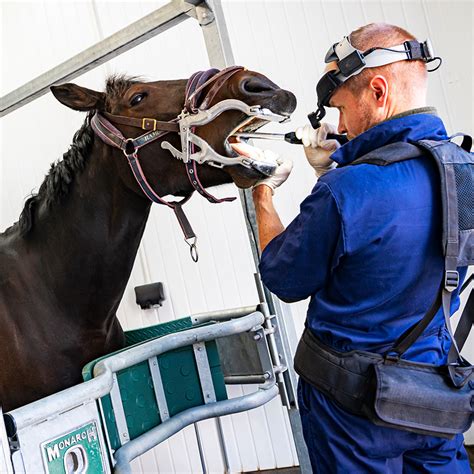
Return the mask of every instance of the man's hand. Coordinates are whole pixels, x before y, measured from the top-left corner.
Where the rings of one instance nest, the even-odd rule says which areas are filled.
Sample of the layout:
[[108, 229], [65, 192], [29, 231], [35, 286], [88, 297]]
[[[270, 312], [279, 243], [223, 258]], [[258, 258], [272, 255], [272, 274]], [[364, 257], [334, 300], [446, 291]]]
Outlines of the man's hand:
[[272, 197], [274, 190], [284, 182], [288, 177], [291, 171], [293, 165], [291, 161], [281, 161], [278, 164], [278, 155], [268, 150], [262, 150], [244, 143], [239, 142], [231, 144], [232, 148], [239, 154], [263, 161], [277, 161], [278, 165], [275, 174], [256, 183], [253, 187], [252, 195], [255, 207], [260, 250], [263, 251], [271, 240], [284, 231], [284, 228], [278, 215], [273, 205], [273, 201]]
[[336, 166], [336, 163], [330, 159], [331, 154], [341, 146], [337, 140], [328, 140], [326, 136], [330, 133], [337, 133], [336, 126], [326, 123], [322, 123], [318, 129], [313, 129], [310, 124], [300, 127], [295, 131], [296, 137], [302, 140], [306, 157], [309, 163], [314, 169], [318, 178]]
[[272, 194], [274, 194], [275, 189], [285, 182], [290, 174], [293, 167], [293, 162], [290, 160], [280, 160], [276, 169], [275, 173], [271, 176], [267, 178], [261, 180], [256, 183], [253, 188], [264, 185], [269, 187], [272, 191]]
[[275, 189], [285, 182], [291, 172], [293, 165], [292, 160], [281, 160], [278, 155], [270, 150], [263, 150], [244, 143], [239, 142], [230, 144], [234, 150], [241, 155], [262, 161], [269, 161], [276, 162], [278, 166], [274, 174], [257, 182], [253, 187], [254, 188], [264, 185], [269, 187], [272, 191], [272, 195]]

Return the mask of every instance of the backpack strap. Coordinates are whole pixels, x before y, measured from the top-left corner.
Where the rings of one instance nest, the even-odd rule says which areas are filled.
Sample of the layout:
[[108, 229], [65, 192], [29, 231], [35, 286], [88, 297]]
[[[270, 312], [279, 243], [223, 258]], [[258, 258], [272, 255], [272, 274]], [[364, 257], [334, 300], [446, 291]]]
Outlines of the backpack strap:
[[461, 136], [463, 139], [460, 145], [461, 148], [466, 151], [469, 152], [471, 151], [473, 143], [473, 141], [472, 137], [466, 134], [462, 133], [457, 133], [453, 135], [448, 139], [452, 142], [453, 138]]
[[[471, 378], [474, 368], [462, 358], [460, 352], [474, 321], [474, 299], [471, 293], [455, 335], [453, 333], [450, 320], [451, 310], [451, 299], [453, 291], [459, 286], [458, 259], [460, 247], [459, 238], [458, 205], [455, 169], [456, 160], [452, 160], [453, 156], [457, 156], [459, 146], [449, 141], [443, 141], [421, 140], [415, 144], [404, 142], [393, 143], [377, 149], [353, 161], [350, 165], [369, 164], [384, 166], [394, 163], [420, 157], [424, 155], [430, 155], [436, 163], [441, 181], [443, 228], [443, 252], [445, 259], [445, 271], [441, 282], [431, 306], [422, 319], [403, 333], [385, 355], [385, 357], [398, 359], [407, 351], [423, 332], [434, 318], [441, 305], [445, 321], [452, 342], [448, 357], [448, 370], [452, 383], [457, 387], [461, 387]], [[465, 151], [470, 151], [472, 144], [472, 138], [464, 134], [461, 148]]]
[[405, 142], [397, 142], [386, 145], [368, 153], [350, 163], [349, 165], [370, 164], [374, 164], [380, 166], [386, 166], [390, 164], [415, 158], [422, 156], [424, 153], [423, 149], [411, 143]]
[[[451, 158], [452, 152], [456, 153], [459, 147], [455, 143], [442, 141], [421, 140], [417, 143], [433, 156], [434, 160], [437, 164], [441, 181], [443, 228], [443, 249], [445, 261], [444, 286], [441, 293], [442, 297], [442, 307], [448, 331], [452, 341], [452, 349], [457, 355], [456, 359], [462, 360], [459, 349], [450, 324], [451, 306], [451, 298], [453, 291], [455, 291], [459, 285], [459, 274], [457, 270], [459, 251], [458, 199], [454, 164]], [[452, 380], [455, 385], [458, 383], [454, 380]]]

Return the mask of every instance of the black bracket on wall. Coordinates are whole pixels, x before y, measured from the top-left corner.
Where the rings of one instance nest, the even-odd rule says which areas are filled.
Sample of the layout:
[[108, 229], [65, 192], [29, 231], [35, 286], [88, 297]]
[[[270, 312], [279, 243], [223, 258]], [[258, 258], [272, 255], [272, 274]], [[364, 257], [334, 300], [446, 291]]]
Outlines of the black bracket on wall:
[[143, 309], [148, 309], [156, 307], [160, 307], [165, 299], [163, 285], [161, 282], [153, 283], [135, 287], [136, 303]]

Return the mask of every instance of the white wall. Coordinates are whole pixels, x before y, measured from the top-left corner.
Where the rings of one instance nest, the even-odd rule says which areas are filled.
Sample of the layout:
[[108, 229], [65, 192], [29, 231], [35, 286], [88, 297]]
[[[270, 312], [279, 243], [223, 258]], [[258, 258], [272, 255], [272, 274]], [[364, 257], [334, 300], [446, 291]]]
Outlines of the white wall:
[[[437, 53], [445, 59], [442, 68], [431, 75], [430, 103], [437, 107], [449, 131], [473, 132], [472, 47], [472, 2], [420, 0], [408, 1], [244, 1], [228, 0], [223, 3], [236, 62], [264, 73], [281, 86], [293, 91], [300, 101], [292, 122], [285, 130], [306, 122], [306, 114], [315, 108], [315, 84], [322, 70], [322, 59], [327, 47], [356, 27], [372, 21], [385, 21], [406, 27], [421, 39], [431, 37]], [[120, 319], [126, 328], [150, 325], [192, 313], [256, 303], [257, 297], [253, 283], [253, 264], [239, 202], [214, 206], [195, 196], [187, 207], [189, 217], [199, 237], [200, 262], [193, 265], [174, 217], [169, 210], [154, 206], [131, 278], [120, 309]], [[146, 14], [165, 3], [154, 1], [122, 2], [89, 0], [80, 2], [62, 1], [12, 2], [2, 1], [2, 95]], [[0, 229], [4, 229], [18, 218], [26, 196], [39, 187], [50, 162], [61, 157], [83, 119], [82, 115], [65, 108], [47, 95], [2, 119], [2, 159], [0, 163]], [[80, 77], [75, 82], [90, 88], [102, 88], [105, 76], [113, 72], [137, 74], [153, 79], [187, 77], [194, 71], [209, 67], [204, 45], [197, 22], [189, 21]], [[264, 469], [295, 465], [297, 461], [286, 412], [276, 399], [263, 408], [222, 419], [233, 471]], [[136, 472], [188, 472], [201, 470], [193, 428], [188, 428], [143, 457], [135, 464]], [[301, 150], [291, 145], [275, 143], [273, 149], [294, 159], [295, 168], [288, 182], [276, 195], [276, 206], [287, 224], [298, 212], [298, 205], [315, 183]], [[167, 299], [160, 310], [140, 311], [134, 303], [133, 286], [154, 281], [164, 281]], [[204, 436], [204, 447], [211, 472], [223, 472], [213, 421], [200, 423]], [[302, 329], [306, 303], [292, 305], [295, 329], [299, 333]], [[230, 185], [215, 190], [217, 196], [236, 195], [236, 190]], [[24, 133], [27, 128], [34, 154], [23, 151]], [[246, 388], [230, 387], [230, 396], [237, 396]], [[327, 118], [335, 122], [336, 115], [331, 111]], [[54, 126], [54, 136], [45, 132]], [[268, 131], [279, 128], [273, 124]]]

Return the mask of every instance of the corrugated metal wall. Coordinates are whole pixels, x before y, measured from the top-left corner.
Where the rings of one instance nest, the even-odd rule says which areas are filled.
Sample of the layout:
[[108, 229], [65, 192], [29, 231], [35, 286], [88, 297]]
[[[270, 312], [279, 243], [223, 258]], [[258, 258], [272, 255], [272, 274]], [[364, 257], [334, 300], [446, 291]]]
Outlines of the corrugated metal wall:
[[[300, 100], [291, 127], [305, 123], [307, 113], [313, 110], [315, 101], [314, 85], [322, 70], [321, 62], [327, 47], [358, 26], [373, 21], [385, 21], [406, 27], [420, 38], [431, 37], [437, 52], [445, 59], [443, 67], [432, 75], [429, 102], [437, 106], [449, 130], [473, 132], [472, 97], [472, 2], [410, 1], [244, 1], [226, 0], [223, 4], [236, 62], [264, 73], [280, 85], [293, 91]], [[126, 329], [149, 325], [197, 312], [253, 304], [258, 300], [253, 281], [254, 268], [240, 203], [212, 205], [196, 197], [187, 205], [188, 214], [199, 237], [200, 262], [196, 265], [192, 263], [173, 215], [166, 209], [154, 206], [130, 281], [120, 309], [120, 318]], [[2, 1], [2, 95], [166, 3], [153, 1], [14, 2]], [[62, 156], [84, 116], [63, 107], [49, 94], [2, 119], [1, 200], [0, 230], [17, 220], [26, 196], [38, 188], [51, 162]], [[116, 72], [138, 74], [151, 79], [185, 77], [208, 66], [204, 43], [197, 22], [189, 21], [84, 75], [75, 81], [89, 88], [103, 88], [104, 76]], [[250, 412], [222, 418], [232, 471], [245, 471], [297, 465], [297, 460], [286, 413], [277, 399], [264, 407]], [[189, 427], [135, 462], [136, 472], [199, 472], [201, 468], [194, 429]], [[273, 149], [294, 159], [295, 168], [288, 182], [276, 195], [276, 206], [287, 224], [298, 212], [298, 205], [314, 184], [314, 178], [304, 159], [302, 150], [287, 144], [272, 144]], [[166, 301], [159, 310], [140, 311], [134, 301], [133, 286], [160, 280], [165, 283]], [[223, 466], [214, 421], [200, 422], [208, 467], [213, 472], [223, 472]], [[296, 334], [301, 332], [306, 306], [305, 302], [291, 305]], [[230, 185], [216, 189], [216, 195], [236, 195], [236, 190]], [[250, 389], [230, 386], [229, 396], [236, 396]], [[332, 111], [327, 120], [337, 120]]]

